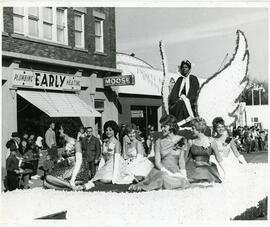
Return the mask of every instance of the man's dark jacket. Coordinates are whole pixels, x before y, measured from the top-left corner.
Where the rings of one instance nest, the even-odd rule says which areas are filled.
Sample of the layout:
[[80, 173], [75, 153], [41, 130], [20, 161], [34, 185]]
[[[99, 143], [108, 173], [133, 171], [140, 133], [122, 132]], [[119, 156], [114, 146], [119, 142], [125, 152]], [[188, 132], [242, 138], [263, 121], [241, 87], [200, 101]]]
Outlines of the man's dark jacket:
[[89, 162], [91, 162], [95, 160], [98, 160], [101, 152], [101, 148], [99, 139], [94, 136], [89, 137], [91, 138], [86, 137], [82, 138], [81, 145], [83, 153], [84, 158]]

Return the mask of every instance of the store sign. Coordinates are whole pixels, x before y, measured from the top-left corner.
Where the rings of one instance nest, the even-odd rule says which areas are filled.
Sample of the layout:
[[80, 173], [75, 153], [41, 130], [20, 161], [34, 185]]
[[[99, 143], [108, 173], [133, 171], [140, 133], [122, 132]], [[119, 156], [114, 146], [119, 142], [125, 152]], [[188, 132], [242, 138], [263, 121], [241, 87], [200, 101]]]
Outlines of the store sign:
[[13, 86], [18, 87], [25, 87], [39, 89], [63, 90], [80, 90], [81, 88], [81, 77], [79, 76], [72, 76], [64, 74], [59, 73], [49, 72], [30, 70], [14, 69], [13, 77], [12, 78], [12, 82]]
[[121, 75], [123, 76], [106, 77], [103, 79], [104, 83], [104, 86], [117, 86], [134, 85], [135, 83], [135, 77], [132, 75]]
[[143, 114], [143, 110], [132, 110], [131, 113], [131, 117], [134, 118], [143, 118], [144, 117]]

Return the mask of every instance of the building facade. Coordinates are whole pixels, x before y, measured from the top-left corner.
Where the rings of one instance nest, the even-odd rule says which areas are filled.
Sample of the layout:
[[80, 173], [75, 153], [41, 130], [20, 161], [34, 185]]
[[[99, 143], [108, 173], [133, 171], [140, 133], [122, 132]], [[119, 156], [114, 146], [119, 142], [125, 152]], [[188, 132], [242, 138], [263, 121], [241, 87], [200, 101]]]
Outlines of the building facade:
[[2, 167], [5, 166], [5, 145], [14, 131], [22, 132], [27, 130], [43, 137], [48, 125], [49, 119], [53, 118], [59, 121], [64, 117], [79, 121], [85, 126], [91, 126], [100, 131], [104, 122], [108, 120], [119, 120], [113, 92], [109, 87], [103, 87], [103, 77], [121, 74], [120, 70], [116, 69], [115, 13], [115, 8], [93, 8], [81, 7], [77, 8], [55, 7], [3, 7], [2, 53]]
[[[149, 64], [143, 60], [133, 56], [122, 53], [117, 53], [117, 68], [122, 71], [122, 76], [129, 75], [133, 75], [135, 80], [133, 85], [121, 86], [117, 87], [117, 91], [119, 98], [119, 122], [130, 125], [135, 123], [144, 132], [148, 125], [154, 126], [155, 130], [160, 129], [159, 120], [162, 115], [162, 107], [161, 87], [163, 79], [163, 74], [162, 70], [155, 69]], [[177, 80], [178, 76], [177, 74], [170, 73], [171, 78], [175, 81]]]

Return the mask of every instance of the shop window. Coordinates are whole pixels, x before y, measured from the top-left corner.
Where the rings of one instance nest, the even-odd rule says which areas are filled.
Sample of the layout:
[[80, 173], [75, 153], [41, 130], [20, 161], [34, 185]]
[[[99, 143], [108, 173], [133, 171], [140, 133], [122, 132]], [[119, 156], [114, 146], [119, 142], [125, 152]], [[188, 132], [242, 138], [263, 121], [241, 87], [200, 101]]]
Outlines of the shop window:
[[[96, 117], [95, 120], [95, 128], [96, 134], [99, 134], [101, 138], [102, 136], [102, 129], [103, 131], [102, 124], [102, 117]], [[104, 113], [104, 99], [95, 99], [94, 104], [95, 109], [102, 114], [103, 111]]]
[[103, 33], [104, 35], [103, 28], [103, 20], [98, 18], [95, 18], [95, 51], [100, 52], [104, 52], [104, 37]]
[[131, 115], [131, 124], [133, 124], [140, 128], [141, 132], [142, 130], [143, 135], [146, 135], [146, 130], [148, 126], [149, 125], [154, 126], [154, 129], [157, 130], [158, 122], [158, 118], [157, 120], [158, 114], [157, 112], [158, 108], [159, 107], [153, 106], [132, 106], [130, 107]]
[[95, 109], [100, 112], [103, 112], [104, 110], [104, 100], [100, 99], [101, 100], [97, 99], [95, 101]]
[[67, 32], [67, 9], [62, 8], [50, 7], [14, 7], [13, 10], [14, 32], [20, 34], [31, 37], [47, 40], [58, 43], [64, 44], [68, 45]]
[[260, 122], [259, 121], [258, 117], [252, 117], [251, 120], [252, 122], [256, 123]]
[[85, 44], [84, 46], [84, 14], [80, 13], [78, 13], [76, 12], [74, 16], [75, 26], [75, 46], [80, 48], [84, 48]]

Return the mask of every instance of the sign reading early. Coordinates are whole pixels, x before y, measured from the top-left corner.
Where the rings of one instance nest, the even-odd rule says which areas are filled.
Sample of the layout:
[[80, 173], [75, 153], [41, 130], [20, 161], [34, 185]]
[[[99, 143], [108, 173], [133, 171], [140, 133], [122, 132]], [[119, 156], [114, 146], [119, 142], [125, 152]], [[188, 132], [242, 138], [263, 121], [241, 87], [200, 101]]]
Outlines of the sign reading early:
[[123, 75], [119, 76], [107, 77], [103, 78], [104, 84], [104, 86], [117, 86], [134, 85], [135, 83], [135, 77], [132, 75]]
[[49, 72], [44, 72], [25, 69], [27, 70], [19, 69], [14, 69], [14, 71], [12, 81], [13, 86], [20, 87], [26, 87], [38, 89], [64, 90], [76, 90], [76, 91], [81, 89], [81, 77], [77, 76], [72, 76], [59, 73]]

